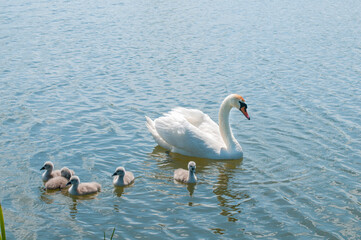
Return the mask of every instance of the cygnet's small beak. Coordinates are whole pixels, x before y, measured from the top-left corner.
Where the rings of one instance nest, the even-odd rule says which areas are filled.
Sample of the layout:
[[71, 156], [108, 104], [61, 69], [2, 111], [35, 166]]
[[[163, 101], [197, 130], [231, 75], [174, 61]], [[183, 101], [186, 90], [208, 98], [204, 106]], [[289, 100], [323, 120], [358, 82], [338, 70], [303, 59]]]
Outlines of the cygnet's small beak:
[[116, 172], [112, 174], [112, 176], [116, 176], [118, 174]]
[[71, 184], [70, 180], [66, 185], [66, 186], [71, 185]]
[[245, 107], [242, 107], [240, 110], [249, 121], [250, 119], [250, 118]]
[[40, 170], [45, 170], [45, 169], [44, 165]]

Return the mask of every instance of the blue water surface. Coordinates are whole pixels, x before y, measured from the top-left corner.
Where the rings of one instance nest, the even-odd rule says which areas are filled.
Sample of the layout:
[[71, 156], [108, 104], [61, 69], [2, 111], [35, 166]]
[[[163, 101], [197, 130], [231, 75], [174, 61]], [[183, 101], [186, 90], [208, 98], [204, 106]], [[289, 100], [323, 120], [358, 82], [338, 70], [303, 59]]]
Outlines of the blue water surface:
[[[267, 0], [245, 1], [141, 1], [66, 1], [29, 1], [0, 1], [0, 199], [4, 213], [6, 232], [8, 239], [102, 239], [105, 231], [107, 239], [115, 227], [114, 239], [359, 239], [361, 234], [361, 137], [361, 2], [348, 0], [295, 1]], [[239, 111], [233, 110], [230, 116], [231, 127], [244, 152], [243, 160], [223, 161], [197, 159], [170, 153], [156, 145], [145, 125], [145, 114], [153, 119], [178, 106], [200, 109], [217, 122], [219, 104], [230, 93], [240, 94], [246, 99], [251, 121], [246, 120]], [[83, 182], [94, 181], [101, 183], [103, 189], [98, 195], [84, 198], [73, 198], [64, 191], [44, 191], [40, 169], [45, 161], [52, 161], [57, 169], [66, 166], [74, 170]], [[189, 160], [196, 160], [198, 181], [196, 187], [173, 183], [173, 170], [186, 167]], [[137, 176], [132, 187], [114, 189], [111, 176], [117, 166], [123, 166]]]

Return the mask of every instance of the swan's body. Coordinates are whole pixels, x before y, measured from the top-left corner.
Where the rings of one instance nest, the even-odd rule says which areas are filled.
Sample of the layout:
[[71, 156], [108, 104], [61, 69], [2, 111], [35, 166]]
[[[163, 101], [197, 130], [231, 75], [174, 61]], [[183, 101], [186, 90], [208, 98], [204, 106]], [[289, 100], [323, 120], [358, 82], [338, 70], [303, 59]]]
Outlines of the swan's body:
[[196, 175], [195, 174], [196, 165], [195, 162], [191, 161], [188, 164], [188, 170], [182, 169], [181, 168], [174, 171], [174, 179], [181, 182], [188, 183], [196, 183], [197, 179]]
[[46, 162], [45, 162], [43, 166], [40, 170], [46, 170], [42, 175], [42, 179], [45, 183], [46, 182], [50, 179], [59, 176], [61, 176], [61, 171], [59, 170], [53, 170], [54, 168], [54, 166], [52, 162], [48, 161]]
[[63, 167], [60, 172], [61, 172], [61, 176], [57, 176], [50, 179], [45, 183], [45, 188], [51, 190], [57, 189], [61, 189], [65, 188], [72, 175], [71, 170], [65, 167]]
[[68, 185], [73, 185], [69, 188], [68, 192], [72, 195], [84, 195], [93, 194], [101, 191], [101, 186], [100, 184], [95, 182], [81, 183], [79, 177], [75, 176], [73, 176], [67, 184]]
[[213, 159], [238, 159], [243, 157], [242, 148], [233, 135], [229, 125], [229, 116], [230, 110], [234, 107], [242, 111], [246, 118], [250, 119], [246, 110], [247, 106], [244, 99], [240, 96], [235, 94], [231, 94], [225, 98], [221, 105], [219, 112], [219, 125], [212, 120], [208, 115], [199, 110], [182, 108], [178, 107], [163, 116], [153, 120], [146, 116], [148, 129], [157, 143], [162, 147], [174, 152], [189, 156]]
[[112, 176], [116, 176], [115, 177], [113, 181], [114, 186], [126, 186], [130, 184], [134, 181], [134, 177], [133, 173], [129, 171], [125, 171], [125, 168], [123, 167], [118, 167]]

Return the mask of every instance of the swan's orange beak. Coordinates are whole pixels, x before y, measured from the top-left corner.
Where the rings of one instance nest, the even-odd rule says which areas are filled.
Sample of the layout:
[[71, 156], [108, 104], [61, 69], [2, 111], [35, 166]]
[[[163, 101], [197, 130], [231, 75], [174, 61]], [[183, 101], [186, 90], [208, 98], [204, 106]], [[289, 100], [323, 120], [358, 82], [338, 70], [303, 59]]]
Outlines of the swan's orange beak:
[[250, 119], [250, 118], [245, 107], [242, 107], [240, 110], [249, 121]]

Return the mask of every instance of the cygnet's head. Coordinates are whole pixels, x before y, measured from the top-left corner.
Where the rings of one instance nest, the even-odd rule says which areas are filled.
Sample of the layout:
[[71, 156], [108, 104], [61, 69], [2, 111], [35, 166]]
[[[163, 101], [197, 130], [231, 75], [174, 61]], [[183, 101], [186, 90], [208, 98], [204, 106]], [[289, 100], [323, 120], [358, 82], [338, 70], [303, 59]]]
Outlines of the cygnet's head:
[[188, 168], [191, 172], [195, 172], [196, 167], [196, 163], [194, 161], [190, 161], [188, 164]]
[[125, 175], [125, 168], [123, 167], [117, 167], [115, 172], [114, 172], [112, 176], [117, 176], [115, 175], [121, 176], [121, 177]]
[[61, 176], [69, 180], [70, 180], [71, 176], [72, 176], [71, 172], [67, 167], [63, 167], [61, 170]]
[[80, 180], [78, 176], [73, 176], [69, 179], [71, 180], [66, 184], [66, 186], [71, 185], [79, 185], [80, 181]]
[[54, 166], [52, 162], [48, 161], [46, 162], [45, 162], [43, 166], [40, 170], [53, 170]]

